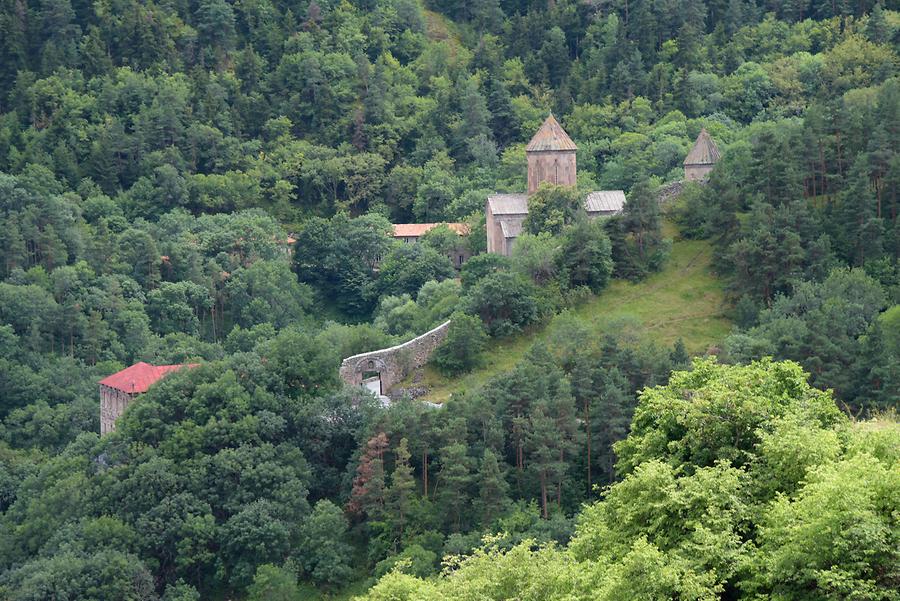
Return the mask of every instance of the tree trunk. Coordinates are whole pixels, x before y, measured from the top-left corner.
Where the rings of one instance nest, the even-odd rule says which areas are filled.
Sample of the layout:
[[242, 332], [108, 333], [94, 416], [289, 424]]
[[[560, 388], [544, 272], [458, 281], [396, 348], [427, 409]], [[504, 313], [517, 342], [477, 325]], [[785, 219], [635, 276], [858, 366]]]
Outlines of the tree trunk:
[[[557, 505], [558, 509], [561, 509], [561, 492], [562, 478], [560, 478], [557, 483]], [[564, 458], [563, 450], [561, 448], [559, 453], [560, 459], [560, 463], [563, 464]]]
[[428, 453], [426, 448], [423, 452], [423, 496], [426, 500], [428, 497]]
[[541, 491], [542, 513], [544, 519], [548, 519], [549, 517], [547, 505], [547, 496], [546, 475], [546, 471], [541, 471], [540, 475]]
[[587, 468], [587, 498], [590, 499], [592, 490], [591, 455], [591, 438], [592, 434], [591, 430], [590, 411], [590, 401], [586, 397], [585, 404], [585, 416], [586, 436], [587, 454], [586, 458]]

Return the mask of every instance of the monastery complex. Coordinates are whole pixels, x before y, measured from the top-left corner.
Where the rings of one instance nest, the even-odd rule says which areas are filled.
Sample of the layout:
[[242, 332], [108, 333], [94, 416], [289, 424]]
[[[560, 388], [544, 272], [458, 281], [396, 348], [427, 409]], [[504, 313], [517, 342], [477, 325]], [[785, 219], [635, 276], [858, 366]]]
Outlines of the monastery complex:
[[[493, 194], [487, 198], [485, 211], [488, 252], [504, 255], [510, 254], [528, 213], [528, 199], [544, 181], [556, 185], [573, 186], [577, 184], [577, 147], [555, 118], [550, 114], [526, 147], [528, 171], [526, 193]], [[114, 431], [116, 421], [134, 399], [168, 374], [185, 367], [192, 368], [196, 364], [185, 364], [157, 366], [140, 362], [99, 381], [101, 435]], [[367, 368], [378, 374], [378, 393], [403, 377], [395, 354], [408, 346], [415, 350], [416, 367], [423, 365], [446, 333], [447, 323], [403, 345], [344, 359], [340, 375], [349, 383], [358, 384]], [[694, 145], [684, 161], [684, 180], [704, 182], [721, 156], [719, 149], [706, 130], [702, 129]], [[627, 202], [623, 190], [591, 191], [585, 196], [584, 207], [589, 219], [620, 214]], [[420, 237], [440, 223], [393, 224], [393, 239], [406, 243], [417, 243]], [[462, 237], [469, 234], [468, 225], [461, 223], [446, 223], [448, 227], [460, 236], [460, 246], [447, 254], [457, 270], [470, 255]], [[382, 372], [391, 376], [384, 382]]]

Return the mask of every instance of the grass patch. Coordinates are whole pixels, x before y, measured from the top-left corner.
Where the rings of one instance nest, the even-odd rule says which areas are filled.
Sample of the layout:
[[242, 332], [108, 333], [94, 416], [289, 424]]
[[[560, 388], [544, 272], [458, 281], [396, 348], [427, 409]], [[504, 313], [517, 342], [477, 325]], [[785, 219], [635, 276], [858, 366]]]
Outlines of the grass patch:
[[[639, 338], [670, 346], [681, 337], [689, 353], [700, 354], [723, 339], [730, 331], [732, 324], [725, 314], [723, 283], [711, 273], [712, 251], [710, 243], [703, 240], [675, 240], [671, 255], [664, 269], [637, 283], [618, 280], [612, 282], [608, 288], [570, 311], [595, 338], [612, 329], [628, 328]], [[453, 395], [480, 388], [491, 378], [514, 367], [534, 343], [552, 336], [558, 316], [548, 323], [533, 327], [511, 338], [491, 341], [486, 351], [484, 364], [472, 372], [453, 378], [444, 377], [431, 366], [426, 366], [421, 384], [430, 388], [425, 400], [442, 403]], [[676, 230], [667, 223], [665, 235], [674, 237]]]

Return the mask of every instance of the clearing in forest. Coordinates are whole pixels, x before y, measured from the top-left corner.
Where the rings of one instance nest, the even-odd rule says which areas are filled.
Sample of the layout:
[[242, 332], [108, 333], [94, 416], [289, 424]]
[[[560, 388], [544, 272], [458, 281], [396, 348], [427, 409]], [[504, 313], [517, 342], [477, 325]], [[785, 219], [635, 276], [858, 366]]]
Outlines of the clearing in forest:
[[[429, 364], [415, 385], [430, 388], [423, 400], [441, 403], [454, 394], [480, 387], [493, 376], [513, 368], [537, 340], [552, 340], [554, 332], [564, 320], [573, 316], [597, 338], [606, 331], [627, 329], [637, 337], [671, 347], [681, 337], [689, 353], [700, 354], [721, 341], [730, 331], [732, 323], [726, 316], [723, 282], [715, 277], [711, 271], [712, 247], [707, 240], [675, 240], [670, 257], [663, 270], [637, 283], [614, 279], [606, 290], [546, 323], [530, 328], [512, 337], [491, 341], [486, 351], [483, 365], [472, 372], [453, 378], [444, 377]], [[677, 232], [667, 223], [666, 235], [672, 236]]]

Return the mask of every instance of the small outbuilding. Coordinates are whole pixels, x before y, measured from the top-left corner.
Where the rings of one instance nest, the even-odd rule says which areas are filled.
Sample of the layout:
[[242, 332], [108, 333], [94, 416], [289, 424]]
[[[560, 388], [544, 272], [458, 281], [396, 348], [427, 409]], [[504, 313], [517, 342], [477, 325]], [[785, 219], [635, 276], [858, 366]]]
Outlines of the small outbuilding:
[[469, 235], [469, 227], [466, 223], [451, 222], [449, 223], [422, 223], [392, 224], [393, 232], [393, 238], [402, 242], [412, 244], [418, 242], [420, 237], [432, 229], [440, 225], [445, 225], [460, 237], [460, 243], [454, 248], [448, 251], [447, 255], [453, 265], [458, 269], [472, 255], [462, 237]]

